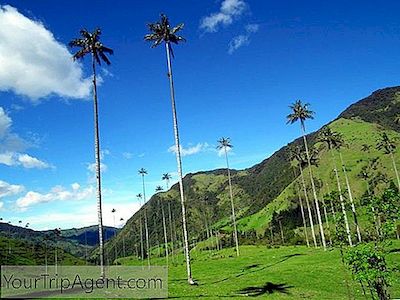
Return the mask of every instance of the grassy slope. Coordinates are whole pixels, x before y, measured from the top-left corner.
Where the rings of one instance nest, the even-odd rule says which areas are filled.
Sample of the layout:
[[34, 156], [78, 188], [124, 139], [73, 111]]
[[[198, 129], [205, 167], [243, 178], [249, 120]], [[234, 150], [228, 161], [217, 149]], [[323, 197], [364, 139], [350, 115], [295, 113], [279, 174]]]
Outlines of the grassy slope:
[[[192, 299], [196, 298], [215, 299], [226, 297], [241, 299], [240, 290], [249, 287], [263, 287], [269, 282], [276, 284], [285, 284], [287, 294], [272, 289], [272, 294], [268, 294], [268, 288], [264, 289], [269, 299], [348, 299], [348, 294], [345, 282], [345, 278], [350, 281], [351, 293], [358, 299], [364, 299], [359, 285], [351, 280], [351, 276], [347, 273], [344, 275], [338, 250], [323, 251], [316, 249], [309, 249], [303, 246], [293, 246], [269, 249], [264, 246], [241, 246], [241, 257], [236, 258], [233, 249], [225, 249], [219, 252], [209, 251], [192, 251], [194, 277], [200, 286], [188, 286], [185, 276], [185, 268], [183, 256], [175, 258], [175, 264], [170, 264], [169, 271], [169, 294], [171, 298], [181, 298]], [[393, 248], [397, 250], [389, 255], [389, 263], [391, 267], [400, 266], [400, 241], [394, 241]], [[393, 298], [400, 297], [400, 276], [398, 270], [394, 277], [391, 292]], [[118, 261], [124, 265], [141, 265], [141, 262], [133, 258], [123, 258]], [[152, 265], [165, 265], [165, 259], [152, 259]]]
[[[0, 265], [45, 265], [45, 257], [46, 249], [43, 244], [34, 244], [24, 241], [24, 240], [8, 238], [4, 237], [0, 237]], [[70, 254], [58, 248], [58, 259], [62, 265], [84, 265], [87, 263], [85, 261]], [[48, 263], [49, 265], [54, 264], [54, 247], [49, 247], [47, 250]]]
[[[342, 133], [348, 147], [342, 149], [342, 154], [348, 173], [353, 195], [358, 205], [360, 197], [366, 190], [366, 184], [358, 176], [363, 166], [367, 165], [369, 160], [373, 158], [379, 157], [379, 164], [376, 172], [380, 171], [388, 175], [388, 178], [395, 179], [390, 158], [377, 151], [374, 147], [379, 134], [382, 130], [379, 125], [365, 122], [359, 119], [339, 119], [330, 124], [332, 130]], [[257, 213], [248, 217], [239, 220], [239, 228], [245, 231], [253, 230], [260, 234], [264, 234], [268, 227], [274, 211], [279, 212], [291, 209], [299, 204], [295, 192], [294, 183], [291, 183], [281, 194], [264, 208]], [[333, 176], [331, 154], [327, 152], [324, 146], [319, 143], [315, 144], [320, 150], [320, 162], [318, 168], [313, 168], [314, 176], [324, 183], [319, 193], [319, 198], [325, 193], [332, 190], [336, 190], [336, 182]], [[362, 152], [361, 148], [363, 144], [373, 145], [369, 153]], [[394, 131], [386, 131], [391, 137], [399, 139], [400, 134]], [[344, 178], [340, 169], [341, 180], [343, 192], [346, 188]], [[341, 165], [337, 153], [335, 153], [338, 168], [339, 170]], [[400, 161], [400, 154], [395, 154], [396, 161]], [[313, 195], [309, 194], [311, 201]]]

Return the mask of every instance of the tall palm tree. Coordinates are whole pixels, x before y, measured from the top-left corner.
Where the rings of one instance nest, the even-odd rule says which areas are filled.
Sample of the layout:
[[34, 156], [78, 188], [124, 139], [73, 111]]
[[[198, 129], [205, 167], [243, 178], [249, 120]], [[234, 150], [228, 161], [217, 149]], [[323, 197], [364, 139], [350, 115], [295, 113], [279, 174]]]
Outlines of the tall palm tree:
[[[113, 220], [114, 232], [114, 243], [115, 241], [114, 250], [114, 256], [115, 254], [114, 260], [118, 259], [117, 258], [117, 244], [115, 239], [116, 235], [116, 227], [115, 216], [116, 210], [114, 207], [111, 211], [111, 212], [113, 216]], [[116, 261], [115, 262], [116, 264]]]
[[226, 138], [222, 137], [217, 141], [218, 143], [217, 149], [219, 150], [223, 150], [224, 152], [226, 163], [228, 176], [229, 192], [231, 203], [231, 213], [233, 225], [234, 237], [236, 248], [236, 253], [238, 257], [239, 255], [239, 249], [238, 236], [236, 224], [235, 205], [234, 207], [233, 193], [232, 186], [231, 177], [228, 158], [228, 149], [230, 149], [233, 147], [232, 145], [229, 137]]
[[55, 228], [53, 232], [55, 241], [55, 258], [54, 256], [55, 262], [55, 274], [58, 274], [58, 270], [57, 272], [58, 267], [58, 263], [57, 250], [58, 240], [61, 235], [61, 229], [59, 228]]
[[93, 85], [94, 120], [95, 142], [95, 157], [97, 192], [97, 205], [98, 221], [99, 241], [100, 259], [101, 275], [104, 276], [104, 246], [103, 231], [102, 208], [101, 178], [100, 155], [99, 127], [98, 124], [98, 105], [96, 73], [96, 63], [101, 66], [101, 61], [103, 61], [108, 65], [110, 65], [110, 61], [106, 55], [107, 54], [113, 54], [113, 50], [103, 45], [100, 40], [101, 31], [98, 27], [92, 34], [85, 29], [80, 30], [81, 37], [72, 40], [69, 44], [70, 47], [76, 47], [81, 48], [73, 56], [73, 60], [82, 59], [88, 54], [90, 54], [92, 59]]
[[344, 199], [341, 187], [341, 185], [337, 168], [336, 159], [333, 150], [337, 148], [341, 143], [341, 139], [339, 135], [331, 130], [327, 125], [321, 131], [318, 137], [319, 141], [324, 143], [327, 145], [330, 152], [334, 170], [338, 191], [341, 208], [345, 225], [346, 232], [348, 240], [350, 246], [352, 246], [352, 242], [350, 229], [347, 216]]
[[142, 177], [143, 201], [144, 213], [145, 229], [146, 249], [146, 254], [147, 258], [148, 266], [150, 266], [150, 253], [149, 238], [149, 234], [147, 218], [147, 213], [146, 202], [145, 185], [145, 181], [144, 177], [149, 173], [146, 172], [148, 171], [143, 168], [141, 168], [138, 172], [141, 177]]
[[395, 161], [394, 154], [396, 149], [396, 145], [394, 141], [390, 139], [386, 132], [383, 132], [377, 142], [376, 149], [381, 150], [386, 154], [390, 155], [395, 173], [398, 185], [399, 190], [400, 188], [400, 181], [398, 172]]
[[306, 137], [305, 120], [309, 119], [313, 119], [314, 113], [313, 111], [309, 110], [309, 103], [302, 104], [301, 100], [297, 100], [293, 104], [289, 106], [292, 111], [287, 117], [287, 123], [292, 124], [300, 120], [301, 127], [303, 140], [305, 148], [308, 165], [309, 176], [310, 178], [314, 199], [317, 216], [319, 224], [321, 239], [325, 251], [326, 249], [326, 244], [324, 230], [322, 223], [322, 220], [319, 205], [315, 184], [312, 172], [312, 168], [310, 160], [310, 155], [307, 141]]
[[[126, 253], [125, 249], [126, 251], [125, 244], [125, 235], [122, 235], [123, 249], [123, 257], [126, 257]], [[123, 223], [124, 219], [125, 218], [120, 218], [120, 222]], [[121, 225], [121, 229], [123, 226], [124, 225]]]
[[162, 176], [162, 180], [165, 180], [166, 184], [166, 188], [167, 190], [169, 189], [169, 185], [170, 179], [173, 177], [168, 173], [164, 173]]
[[[293, 151], [292, 149], [291, 156], [296, 160], [297, 160], [298, 167], [300, 171], [300, 177], [303, 189], [303, 191], [305, 198], [307, 209], [310, 223], [311, 231], [314, 244], [315, 247], [318, 247], [317, 242], [315, 234], [313, 217], [312, 214], [306, 185], [303, 172], [303, 168], [307, 166], [308, 162], [306, 158], [304, 157], [303, 153], [299, 147], [296, 147]], [[310, 159], [311, 163], [314, 161]]]
[[[139, 229], [140, 233], [141, 251], [141, 256], [142, 262], [144, 259], [144, 249], [143, 234], [142, 217], [140, 213], [139, 214]], [[136, 196], [139, 201], [140, 207], [142, 207], [142, 194], [140, 193], [136, 195]]]
[[[307, 230], [307, 225], [305, 217], [303, 202], [300, 192], [299, 188], [300, 184], [298, 186], [297, 178], [298, 180], [294, 165], [292, 165], [293, 173], [295, 179], [294, 182], [296, 194], [297, 194], [300, 206], [303, 223], [304, 233], [306, 241], [307, 247], [310, 247]], [[288, 159], [291, 164], [294, 159], [295, 159], [295, 156], [292, 155], [293, 151], [292, 149], [289, 149], [289, 154]]]
[[[166, 261], [168, 266], [168, 260], [169, 256], [168, 249], [168, 242], [167, 231], [165, 214], [164, 209], [163, 201], [160, 200], [160, 197], [159, 200], [159, 205], [161, 206], [162, 216], [163, 228], [164, 238]], [[163, 189], [161, 186], [157, 186], [155, 190], [157, 194], [158, 193], [163, 191]]]
[[174, 84], [172, 69], [171, 55], [174, 56], [172, 50], [171, 43], [176, 44], [186, 40], [181, 36], [176, 34], [183, 28], [184, 24], [182, 23], [175, 27], [171, 27], [168, 18], [163, 14], [161, 14], [161, 18], [159, 22], [148, 24], [148, 26], [150, 33], [145, 35], [144, 39], [147, 41], [153, 42], [152, 48], [156, 47], [163, 43], [165, 44], [167, 60], [168, 75], [170, 86], [170, 91], [173, 119], [173, 124], [175, 140], [175, 150], [177, 163], [182, 213], [182, 219], [184, 243], [185, 255], [186, 260], [187, 278], [189, 284], [195, 284], [192, 277], [188, 239], [188, 234], [186, 220], [186, 212], [184, 191], [182, 170], [181, 151], [179, 136], [178, 123], [176, 110]]

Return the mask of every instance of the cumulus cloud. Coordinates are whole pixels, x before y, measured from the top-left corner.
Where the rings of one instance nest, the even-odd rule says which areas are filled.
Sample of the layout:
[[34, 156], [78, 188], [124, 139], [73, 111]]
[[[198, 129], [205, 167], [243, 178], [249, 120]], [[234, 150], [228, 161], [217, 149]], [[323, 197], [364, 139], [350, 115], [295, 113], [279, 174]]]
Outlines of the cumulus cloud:
[[80, 200], [83, 200], [93, 196], [96, 190], [91, 186], [83, 189], [75, 182], [69, 190], [61, 186], [56, 186], [52, 188], [49, 192], [45, 194], [33, 191], [29, 191], [21, 198], [17, 199], [16, 204], [18, 208], [22, 209], [26, 209], [34, 205], [41, 203], [46, 203], [54, 201]]
[[32, 156], [21, 152], [26, 150], [29, 146], [29, 142], [26, 141], [17, 135], [16, 133], [12, 132], [12, 119], [10, 118], [2, 107], [0, 107], [0, 163], [9, 166], [21, 166], [25, 168], [35, 168], [42, 169], [51, 167], [51, 165]]
[[56, 40], [51, 32], [45, 28], [41, 22], [27, 18], [15, 8], [8, 5], [0, 6], [0, 91], [12, 91], [17, 94], [28, 97], [33, 102], [39, 102], [41, 98], [54, 94], [64, 97], [71, 98], [86, 98], [90, 93], [90, 78], [84, 79], [82, 69], [79, 63], [72, 61], [71, 55], [66, 46]]
[[24, 191], [24, 187], [21, 185], [16, 185], [10, 184], [4, 181], [0, 180], [0, 198], [4, 198], [3, 197], [16, 195]]
[[221, 4], [219, 11], [211, 14], [203, 18], [200, 23], [200, 28], [207, 32], [216, 32], [221, 25], [226, 26], [232, 24], [235, 19], [238, 18], [246, 11], [247, 5], [244, 0], [224, 0]]
[[231, 54], [241, 47], [249, 44], [250, 42], [250, 36], [255, 33], [259, 30], [259, 25], [257, 24], [250, 24], [246, 26], [245, 27], [245, 33], [234, 37], [229, 43], [228, 46], [228, 53]]
[[[185, 148], [181, 146], [180, 147], [181, 156], [187, 156], [196, 154], [206, 150], [210, 147], [209, 146], [207, 143], [198, 143], [197, 145], [186, 147], [188, 148]], [[169, 146], [168, 152], [175, 153], [176, 151], [176, 146], [174, 145], [170, 147]]]

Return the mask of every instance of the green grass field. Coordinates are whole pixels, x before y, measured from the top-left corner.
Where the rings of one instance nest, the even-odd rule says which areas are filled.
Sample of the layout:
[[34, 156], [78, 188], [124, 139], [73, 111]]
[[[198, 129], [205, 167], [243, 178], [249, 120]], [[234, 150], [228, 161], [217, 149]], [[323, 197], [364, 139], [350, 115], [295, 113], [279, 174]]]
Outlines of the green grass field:
[[[169, 270], [169, 298], [202, 299], [217, 299], [226, 297], [240, 299], [244, 296], [257, 296], [261, 298], [276, 299], [364, 299], [360, 285], [352, 280], [350, 273], [342, 266], [339, 250], [329, 250], [325, 252], [320, 249], [308, 248], [304, 246], [291, 246], [269, 249], [264, 246], [241, 246], [241, 257], [236, 257], [233, 249], [226, 249], [219, 251], [192, 251], [192, 260], [193, 275], [199, 286], [189, 286], [186, 281], [185, 265], [182, 255], [170, 259]], [[394, 241], [391, 247], [392, 251], [389, 256], [388, 262], [391, 268], [397, 268], [393, 275], [392, 286], [390, 290], [392, 298], [400, 298], [400, 241]], [[123, 258], [118, 261], [124, 265], [141, 265], [142, 262], [132, 258]], [[156, 258], [151, 260], [153, 265], [165, 265], [165, 258]], [[255, 288], [253, 293], [243, 291], [249, 288]], [[347, 280], [349, 287], [349, 291], [345, 281]]]

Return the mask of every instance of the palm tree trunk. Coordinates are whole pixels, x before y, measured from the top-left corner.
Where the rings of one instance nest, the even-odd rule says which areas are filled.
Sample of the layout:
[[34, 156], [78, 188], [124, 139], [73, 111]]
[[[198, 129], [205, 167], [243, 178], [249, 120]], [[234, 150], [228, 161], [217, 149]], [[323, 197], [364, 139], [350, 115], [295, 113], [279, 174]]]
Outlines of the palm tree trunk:
[[174, 249], [174, 237], [173, 230], [172, 215], [171, 211], [170, 202], [168, 202], [168, 209], [169, 219], [169, 223], [171, 239], [171, 249], [173, 255]]
[[304, 210], [303, 203], [299, 188], [297, 184], [297, 178], [296, 173], [294, 168], [293, 167], [293, 172], [295, 179], [294, 186], [295, 184], [296, 191], [300, 205], [302, 217], [303, 223], [304, 233], [306, 241], [307, 247], [310, 247], [307, 230], [307, 226], [305, 216]]
[[186, 220], [186, 212], [184, 192], [183, 182], [182, 165], [180, 149], [179, 132], [178, 128], [178, 124], [175, 101], [175, 95], [172, 68], [170, 53], [171, 52], [169, 42], [166, 42], [166, 54], [167, 58], [168, 74], [170, 86], [171, 102], [172, 106], [173, 120], [173, 124], [175, 140], [176, 154], [177, 166], [178, 170], [179, 182], [180, 196], [181, 200], [182, 216], [183, 234], [185, 255], [186, 261], [187, 277], [189, 285], [194, 283], [192, 276], [189, 247], [188, 240], [188, 234]]
[[342, 169], [345, 177], [346, 184], [350, 202], [352, 211], [358, 239], [359, 243], [363, 242], [362, 241], [362, 239], [359, 225], [358, 221], [355, 207], [352, 194], [351, 188], [347, 174], [346, 168], [344, 163], [342, 155], [340, 151], [338, 151], [339, 153], [340, 160], [342, 165]]
[[233, 194], [232, 187], [230, 171], [229, 164], [226, 147], [224, 147], [224, 150], [226, 161], [228, 176], [229, 190], [231, 203], [232, 217], [233, 226], [234, 232], [234, 237], [236, 249], [236, 253], [238, 257], [240, 255], [239, 251], [239, 247], [237, 231], [236, 222], [235, 210], [233, 198]]
[[301, 179], [306, 202], [310, 224], [312, 235], [315, 248], [316, 247], [318, 246], [315, 234], [314, 225], [311, 209], [310, 205], [307, 191], [304, 177], [302, 168], [303, 167], [299, 166], [300, 171], [300, 175]]
[[353, 245], [352, 242], [349, 224], [348, 221], [346, 210], [344, 200], [343, 198], [341, 186], [338, 173], [336, 162], [334, 154], [332, 150], [330, 150], [333, 163], [334, 167], [334, 171], [338, 189], [340, 202], [342, 211], [344, 218], [346, 231], [348, 239], [349, 245], [351, 246]]
[[309, 150], [308, 149], [308, 145], [306, 137], [305, 128], [304, 124], [302, 122], [301, 126], [303, 134], [303, 139], [305, 147], [308, 165], [308, 169], [313, 193], [316, 211], [320, 229], [320, 232], [322, 243], [325, 251], [326, 249], [326, 244], [324, 230], [322, 223], [322, 220], [316, 190], [313, 176], [312, 172], [312, 168], [310, 160]]
[[165, 249], [166, 261], [168, 267], [169, 252], [168, 251], [168, 240], [167, 233], [166, 222], [164, 208], [162, 203], [160, 203], [161, 205], [162, 216], [163, 222], [164, 241], [165, 247]]
[[144, 174], [142, 174], [142, 181], [143, 199], [144, 218], [145, 224], [145, 230], [146, 248], [146, 253], [148, 265], [150, 268], [150, 254], [149, 237], [149, 233], [147, 216], [146, 197], [145, 191], [145, 187]]
[[324, 215], [326, 224], [327, 224], [328, 233], [329, 241], [330, 245], [332, 245], [331, 233], [330, 228], [328, 216], [326, 205], [324, 198], [322, 196], [321, 200], [322, 200]]
[[391, 155], [392, 162], [396, 177], [398, 185], [399, 191], [400, 189], [400, 181], [398, 172], [395, 161], [393, 153], [391, 151], [390, 155]]
[[95, 59], [93, 55], [92, 56], [93, 83], [94, 115], [95, 145], [95, 158], [97, 190], [97, 205], [98, 221], [99, 243], [99, 248], [101, 275], [103, 277], [105, 276], [104, 269], [104, 246], [103, 231], [102, 208], [101, 178], [100, 152], [99, 128], [98, 123], [98, 108], [97, 89], [96, 76]]
[[117, 247], [116, 236], [116, 232], [115, 227], [116, 229], [115, 217], [115, 213], [113, 213], [113, 217], [114, 233], [114, 240], [115, 244], [114, 249], [115, 254], [114, 252], [115, 257], [114, 262], [116, 265], [117, 253]]

